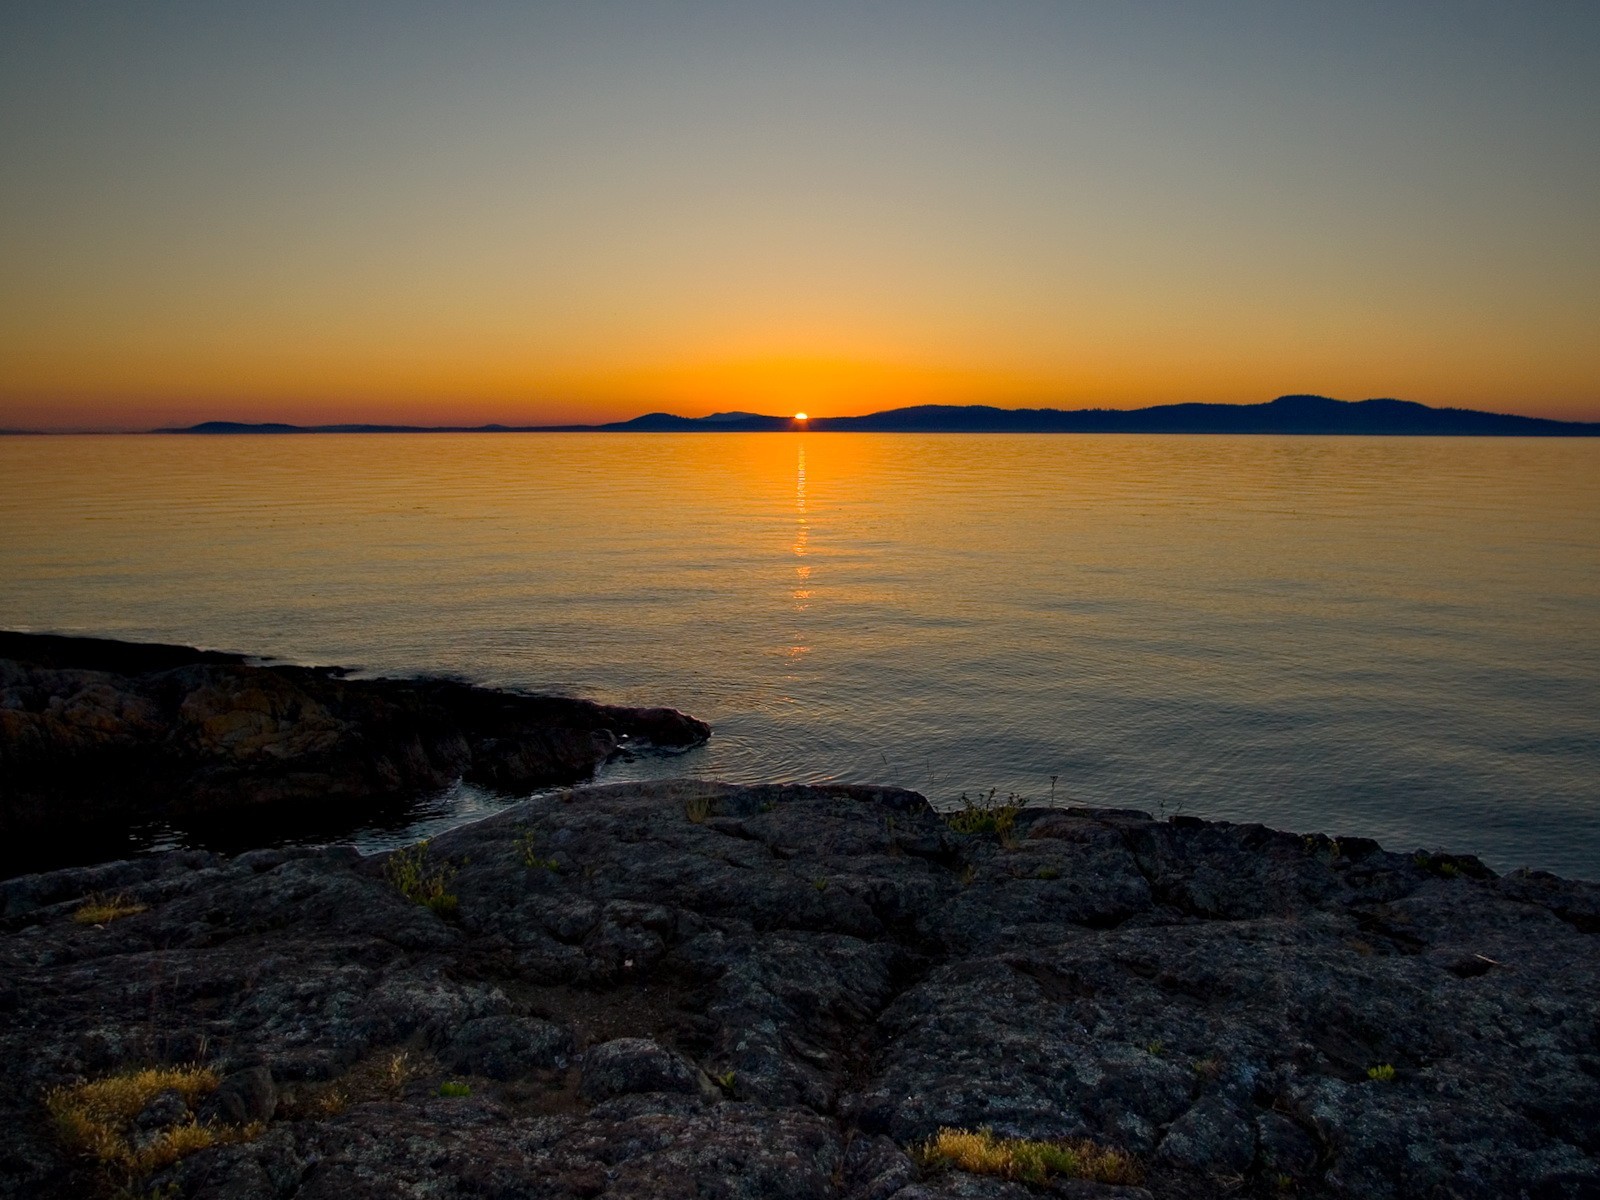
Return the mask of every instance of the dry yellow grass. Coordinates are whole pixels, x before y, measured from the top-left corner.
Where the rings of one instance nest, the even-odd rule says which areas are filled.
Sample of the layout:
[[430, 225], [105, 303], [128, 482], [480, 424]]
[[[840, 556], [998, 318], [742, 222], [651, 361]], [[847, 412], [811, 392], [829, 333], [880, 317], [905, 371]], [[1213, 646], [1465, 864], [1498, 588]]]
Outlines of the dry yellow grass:
[[190, 1154], [222, 1142], [246, 1140], [259, 1134], [261, 1125], [239, 1127], [198, 1123], [193, 1116], [161, 1131], [140, 1145], [135, 1145], [128, 1132], [129, 1123], [160, 1093], [173, 1090], [190, 1106], [217, 1088], [220, 1079], [210, 1068], [196, 1066], [165, 1068], [146, 1068], [76, 1085], [58, 1087], [46, 1093], [45, 1102], [63, 1146], [130, 1177], [141, 1177], [169, 1165]]
[[331, 1117], [341, 1114], [349, 1106], [349, 1097], [343, 1090], [336, 1088], [329, 1088], [317, 1094], [312, 1103], [312, 1109], [318, 1116]]
[[935, 1137], [919, 1148], [919, 1158], [928, 1166], [944, 1164], [969, 1173], [995, 1176], [1014, 1181], [1041, 1184], [1054, 1175], [1112, 1184], [1137, 1184], [1143, 1176], [1136, 1162], [1122, 1151], [1099, 1146], [1086, 1140], [1065, 1140], [1045, 1141], [1000, 1137], [987, 1128], [976, 1131], [942, 1128]]
[[127, 900], [124, 896], [119, 895], [105, 898], [91, 895], [73, 914], [72, 919], [79, 924], [102, 925], [118, 919], [146, 911], [148, 906]]
[[406, 1085], [422, 1071], [420, 1064], [414, 1061], [409, 1052], [404, 1051], [392, 1055], [385, 1066], [384, 1081], [388, 1090], [397, 1096], [402, 1094]]

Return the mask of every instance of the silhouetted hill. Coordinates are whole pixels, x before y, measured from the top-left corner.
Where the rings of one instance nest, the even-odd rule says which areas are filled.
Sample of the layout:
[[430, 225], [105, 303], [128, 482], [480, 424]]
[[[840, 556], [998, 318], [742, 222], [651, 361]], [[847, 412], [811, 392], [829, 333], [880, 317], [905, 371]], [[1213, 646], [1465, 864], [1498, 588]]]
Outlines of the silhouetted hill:
[[[1565, 421], [1454, 408], [1434, 408], [1413, 402], [1384, 398], [1350, 402], [1310, 395], [1287, 395], [1259, 405], [1185, 403], [1134, 409], [1006, 409], [989, 406], [920, 405], [853, 417], [813, 418], [805, 427], [818, 432], [1067, 433], [1521, 436], [1600, 436], [1600, 423]], [[471, 432], [765, 432], [797, 429], [793, 418], [729, 411], [696, 418], [655, 411], [626, 421], [596, 425], [431, 427], [359, 424], [307, 426], [210, 421], [182, 429], [162, 429], [159, 433], [222, 434], [258, 433]]]
[[1600, 436], [1600, 423], [1581, 423], [1459, 409], [1439, 409], [1389, 398], [1349, 402], [1314, 396], [1295, 395], [1256, 405], [1186, 403], [1131, 410], [1000, 409], [986, 406], [922, 406], [851, 418], [816, 419], [813, 428], [847, 431], [1149, 433], [1181, 434], [1510, 435]]
[[790, 418], [752, 414], [715, 414], [709, 417], [689, 418], [658, 412], [643, 415], [626, 421], [609, 423], [594, 428], [610, 432], [760, 432], [793, 429], [794, 423]]

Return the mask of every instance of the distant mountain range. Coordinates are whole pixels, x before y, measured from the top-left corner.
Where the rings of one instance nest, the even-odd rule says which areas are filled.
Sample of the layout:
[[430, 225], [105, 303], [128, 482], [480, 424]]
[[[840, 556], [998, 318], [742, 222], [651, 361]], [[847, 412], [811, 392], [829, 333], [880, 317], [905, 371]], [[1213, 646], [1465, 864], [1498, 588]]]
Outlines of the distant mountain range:
[[923, 405], [852, 417], [817, 417], [802, 424], [793, 418], [731, 411], [694, 418], [654, 412], [626, 421], [594, 425], [538, 426], [428, 426], [357, 424], [307, 426], [208, 421], [187, 428], [154, 430], [158, 433], [213, 434], [499, 432], [772, 432], [804, 428], [819, 432], [1237, 434], [1495, 436], [1600, 436], [1600, 422], [1574, 422], [1424, 405], [1395, 399], [1343, 401], [1313, 395], [1289, 395], [1264, 403], [1247, 405], [1188, 403], [1133, 409], [1005, 409], [988, 406]]

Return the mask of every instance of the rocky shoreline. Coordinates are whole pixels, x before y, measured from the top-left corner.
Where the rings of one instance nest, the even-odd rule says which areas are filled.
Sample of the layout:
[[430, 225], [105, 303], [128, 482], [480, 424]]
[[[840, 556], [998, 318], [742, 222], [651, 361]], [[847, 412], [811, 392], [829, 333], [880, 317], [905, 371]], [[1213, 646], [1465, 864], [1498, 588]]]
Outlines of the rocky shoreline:
[[494, 691], [447, 679], [356, 679], [337, 668], [255, 664], [241, 656], [177, 646], [0, 631], [0, 874], [126, 853], [127, 830], [153, 821], [176, 826], [214, 847], [246, 849], [305, 830], [343, 830], [462, 779], [511, 794], [584, 780], [612, 756], [641, 750], [679, 751], [705, 742], [710, 726], [673, 709], [612, 707], [585, 700]]
[[[913, 792], [869, 788], [747, 787], [681, 782], [557, 789], [407, 851], [364, 857], [350, 849], [181, 852], [0, 882], [0, 1041], [13, 1075], [0, 1097], [0, 1197], [110, 1194], [238, 1200], [392, 1197], [763, 1197], [856, 1200], [1190, 1197], [1600, 1197], [1600, 887], [1529, 871], [1498, 877], [1470, 857], [1389, 853], [1372, 842], [1116, 810], [995, 809], [942, 817]], [[1056, 1166], [1011, 1178], [964, 1168], [929, 1146], [942, 1128], [1049, 1143]], [[120, 1090], [122, 1107], [94, 1126], [87, 1084]], [[1121, 1175], [1094, 1174], [1092, 1148], [1120, 1152]]]

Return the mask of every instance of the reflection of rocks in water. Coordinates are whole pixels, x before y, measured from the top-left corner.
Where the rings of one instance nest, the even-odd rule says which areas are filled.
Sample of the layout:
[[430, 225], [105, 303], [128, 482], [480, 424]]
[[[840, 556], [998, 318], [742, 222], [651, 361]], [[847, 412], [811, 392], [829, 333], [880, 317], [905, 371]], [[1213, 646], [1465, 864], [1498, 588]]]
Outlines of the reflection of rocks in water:
[[[1374, 843], [1111, 810], [1026, 810], [958, 834], [914, 793], [868, 788], [737, 787], [683, 780], [551, 791], [398, 857], [270, 848], [232, 859], [187, 851], [0, 882], [0, 1049], [14, 1076], [0, 1095], [0, 1195], [82, 1195], [92, 1168], [61, 1154], [35, 1108], [45, 1088], [149, 1062], [205, 1058], [225, 1084], [218, 1119], [267, 1122], [250, 1140], [200, 1150], [142, 1185], [182, 1197], [299, 1198], [333, 1195], [746, 1196], [898, 1200], [1043, 1194], [920, 1164], [913, 1150], [943, 1127], [990, 1128], [1002, 1137], [1085, 1138], [1135, 1154], [1149, 1191], [1058, 1184], [1053, 1194], [1093, 1197], [1586, 1197], [1600, 1190], [1600, 1065], [1594, 997], [1600, 989], [1600, 887], [1529, 872], [1497, 878], [1468, 856], [1387, 854]], [[71, 919], [87, 895], [118, 896], [130, 914], [95, 928]], [[454, 903], [426, 908], [398, 890], [417, 877], [437, 878]]]
[[439, 679], [350, 679], [337, 669], [251, 665], [240, 657], [178, 647], [0, 632], [0, 844], [13, 871], [64, 855], [81, 859], [130, 849], [130, 834], [139, 826], [166, 822], [211, 845], [237, 848], [291, 836], [370, 825], [404, 827], [417, 798], [438, 793], [457, 780], [512, 794], [583, 779], [623, 748], [682, 749], [705, 741], [710, 727], [673, 710], [621, 708], [574, 699], [517, 695]]

